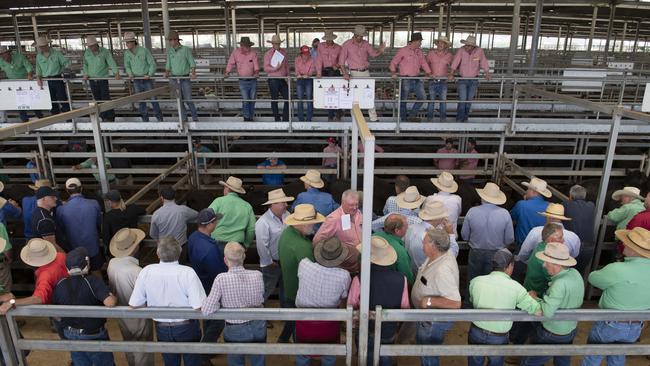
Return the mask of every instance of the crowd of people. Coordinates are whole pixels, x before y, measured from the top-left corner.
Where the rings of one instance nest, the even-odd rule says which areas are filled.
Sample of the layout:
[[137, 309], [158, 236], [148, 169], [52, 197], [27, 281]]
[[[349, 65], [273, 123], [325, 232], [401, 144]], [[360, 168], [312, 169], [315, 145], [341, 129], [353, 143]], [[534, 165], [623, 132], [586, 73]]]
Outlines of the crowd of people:
[[[325, 183], [318, 170], [310, 170], [300, 178], [306, 190], [294, 198], [286, 195], [282, 188], [269, 191], [264, 214], [256, 218], [252, 206], [241, 197], [246, 193], [241, 179], [232, 176], [220, 182], [224, 193], [199, 212], [176, 202], [176, 191], [166, 186], [159, 190], [161, 206], [152, 215], [148, 236], [156, 242], [157, 263], [140, 267], [140, 246], [147, 234], [138, 228], [138, 218], [146, 212], [136, 206], [125, 204], [119, 191], [110, 191], [103, 196], [109, 203], [105, 215], [96, 200], [84, 198], [81, 180], [72, 177], [65, 182], [67, 197], [65, 203], [47, 180], [38, 180], [32, 187], [35, 196], [25, 198], [21, 204], [0, 199], [0, 212], [24, 214], [28, 241], [20, 251], [20, 259], [35, 270], [35, 288], [31, 296], [17, 299], [11, 292], [11, 242], [4, 223], [0, 223], [1, 273], [0, 315], [20, 306], [33, 304], [189, 308], [212, 314], [222, 308], [241, 309], [265, 307], [276, 288], [281, 308], [318, 308], [359, 307], [362, 228], [361, 197], [358, 191], [345, 190], [339, 201], [323, 190]], [[584, 280], [593, 251], [594, 206], [586, 200], [586, 188], [577, 185], [570, 188], [570, 200], [560, 204], [547, 201], [553, 194], [544, 180], [535, 177], [523, 183], [526, 195], [509, 211], [501, 207], [508, 198], [492, 181], [476, 189], [482, 204], [470, 208], [460, 224], [462, 198], [457, 194], [458, 184], [452, 174], [445, 171], [430, 181], [439, 192], [425, 198], [406, 176], [395, 177], [395, 194], [387, 199], [382, 216], [373, 220], [370, 247], [370, 306], [391, 309], [518, 309], [546, 318], [541, 322], [473, 321], [468, 334], [468, 344], [571, 344], [576, 336], [577, 322], [552, 319], [557, 310], [581, 308], [584, 296]], [[588, 283], [602, 290], [599, 308], [628, 311], [650, 309], [650, 203], [650, 192], [644, 200], [637, 188], [627, 186], [611, 195], [623, 205], [607, 214], [618, 226], [615, 235], [621, 244], [623, 259], [588, 274]], [[263, 320], [233, 320], [155, 319], [119, 319], [119, 328], [125, 341], [152, 341], [154, 331], [159, 342], [216, 342], [223, 335], [224, 342], [266, 343], [268, 323]], [[381, 340], [370, 331], [369, 364], [372, 359], [372, 342], [387, 344], [412, 337], [420, 345], [442, 344], [453, 323], [421, 321], [413, 327], [392, 322], [382, 323]], [[339, 321], [286, 321], [276, 342], [315, 343], [339, 343], [341, 331]], [[52, 321], [62, 340], [109, 340], [105, 318], [66, 317]], [[599, 321], [593, 323], [587, 343], [636, 343], [644, 326], [641, 321]], [[180, 349], [172, 349], [163, 355], [164, 365], [210, 365], [210, 356], [185, 353]], [[73, 365], [113, 365], [112, 353], [73, 351]], [[458, 258], [460, 238], [468, 242], [467, 285], [461, 286]], [[128, 353], [128, 365], [153, 365], [152, 353]], [[245, 268], [244, 261], [254, 242], [259, 258], [259, 270]], [[527, 356], [518, 361], [523, 365], [543, 365], [552, 356]], [[245, 365], [245, 355], [228, 354], [228, 365]], [[585, 356], [583, 366], [599, 365], [603, 356]], [[624, 365], [624, 356], [609, 355], [607, 365]], [[470, 366], [485, 365], [486, 357], [472, 356], [467, 359]], [[308, 365], [315, 355], [297, 355], [296, 365]], [[570, 366], [570, 356], [555, 356], [555, 365]], [[335, 356], [320, 355], [321, 365], [335, 365]], [[422, 365], [439, 365], [438, 357], [422, 357]], [[264, 355], [249, 356], [253, 365], [265, 365]], [[503, 365], [504, 357], [488, 356], [489, 365]], [[393, 360], [382, 355], [380, 365], [390, 365]], [[188, 236], [188, 223], [196, 223], [197, 229]]]

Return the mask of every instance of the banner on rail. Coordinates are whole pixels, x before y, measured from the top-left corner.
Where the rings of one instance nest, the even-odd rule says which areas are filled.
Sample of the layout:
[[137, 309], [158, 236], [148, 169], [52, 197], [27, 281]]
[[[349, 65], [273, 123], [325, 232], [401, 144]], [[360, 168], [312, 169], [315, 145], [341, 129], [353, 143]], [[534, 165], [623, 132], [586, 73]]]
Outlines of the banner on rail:
[[52, 107], [49, 89], [45, 81], [42, 89], [38, 86], [36, 81], [15, 81], [5, 80], [0, 82], [0, 111], [13, 110], [50, 110]]
[[314, 79], [313, 90], [314, 108], [321, 109], [351, 109], [354, 102], [358, 102], [361, 109], [369, 109], [374, 108], [375, 100], [375, 80], [368, 78], [353, 78], [348, 81], [342, 78]]

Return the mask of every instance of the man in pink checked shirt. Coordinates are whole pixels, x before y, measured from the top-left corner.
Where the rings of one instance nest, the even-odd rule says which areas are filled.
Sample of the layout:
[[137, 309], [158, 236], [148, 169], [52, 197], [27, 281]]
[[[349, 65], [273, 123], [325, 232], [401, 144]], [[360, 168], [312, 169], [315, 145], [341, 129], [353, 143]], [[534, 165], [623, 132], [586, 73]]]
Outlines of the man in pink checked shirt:
[[[439, 158], [433, 160], [437, 168], [441, 170], [453, 170], [457, 168], [458, 162], [458, 158]], [[449, 154], [454, 154], [458, 153], [458, 149], [454, 148], [453, 139], [447, 138], [445, 141], [445, 146], [437, 150], [436, 153]]]
[[475, 97], [478, 86], [478, 79], [480, 68], [485, 73], [485, 77], [488, 81], [492, 78], [489, 72], [488, 62], [483, 50], [476, 45], [476, 40], [475, 36], [468, 36], [466, 40], [460, 40], [464, 46], [457, 50], [451, 65], [451, 69], [448, 78], [451, 82], [454, 78], [455, 71], [458, 70], [461, 78], [474, 78], [472, 79], [464, 79], [458, 80], [457, 85], [458, 94], [460, 103], [458, 103], [456, 119], [457, 122], [467, 122], [471, 105], [470, 101]]
[[312, 241], [313, 244], [335, 236], [344, 244], [354, 247], [361, 243], [362, 229], [361, 231], [362, 219], [362, 214], [359, 208], [359, 193], [354, 190], [347, 190], [343, 192], [341, 199], [341, 206], [327, 216], [325, 221], [315, 235]]
[[[280, 46], [283, 41], [278, 35], [273, 35], [272, 39], [267, 42], [272, 44], [272, 48], [267, 51], [264, 56], [264, 69], [269, 77], [268, 82], [272, 100], [271, 105], [275, 121], [288, 121], [289, 105], [288, 101], [289, 97], [288, 90], [288, 85], [286, 80], [279, 77], [288, 77], [288, 60], [286, 50], [282, 49]], [[280, 94], [285, 101], [283, 107], [282, 118], [279, 113], [277, 99]], [[283, 56], [282, 61], [276, 64], [272, 64], [273, 58], [276, 52], [281, 54]]]
[[[420, 120], [417, 115], [426, 97], [424, 90], [424, 84], [422, 79], [407, 79], [410, 77], [416, 77], [420, 76], [420, 70], [424, 70], [425, 74], [431, 74], [431, 69], [428, 64], [421, 49], [422, 35], [420, 32], [412, 33], [409, 43], [398, 51], [390, 62], [389, 68], [392, 74], [393, 79], [397, 79], [397, 69], [399, 66], [399, 76], [406, 77], [401, 81], [400, 104], [400, 115], [402, 121], [419, 122]], [[407, 113], [407, 103], [402, 101], [408, 98], [411, 92], [415, 92], [417, 100], [414, 104], [410, 113]]]
[[435, 99], [440, 100], [439, 109], [440, 122], [445, 122], [446, 118], [446, 103], [448, 86], [447, 83], [447, 78], [449, 74], [449, 68], [452, 62], [453, 54], [448, 50], [451, 44], [446, 36], [440, 36], [435, 40], [436, 50], [430, 50], [426, 57], [428, 63], [432, 71], [432, 76], [434, 79], [429, 82], [429, 97], [432, 101], [428, 103], [427, 114], [427, 119], [432, 122], [434, 115]]
[[242, 115], [245, 121], [253, 121], [254, 110], [256, 95], [256, 79], [259, 74], [259, 67], [257, 55], [251, 48], [254, 44], [249, 37], [241, 37], [240, 43], [240, 47], [235, 50], [230, 56], [224, 74], [224, 78], [228, 77], [234, 67], [236, 67], [239, 78], [239, 84], [241, 96], [243, 100], [242, 105]]
[[[373, 48], [364, 38], [367, 34], [365, 27], [361, 25], [356, 25], [354, 29], [354, 37], [344, 43], [339, 58], [339, 64], [342, 67], [344, 79], [348, 80], [352, 77], [366, 78], [370, 76], [368, 56], [375, 58], [384, 53], [385, 43], [383, 43], [377, 48]], [[373, 123], [378, 120], [375, 108], [368, 110], [370, 119]], [[345, 69], [344, 65], [348, 65], [349, 71]]]
[[[330, 30], [326, 30], [322, 39], [324, 42], [319, 43], [316, 61], [316, 72], [317, 78], [321, 78], [322, 76], [333, 77], [342, 76], [339, 63], [339, 57], [342, 47], [333, 41], [338, 37]], [[328, 122], [341, 120], [342, 112], [341, 110], [334, 110], [330, 109], [328, 112]]]
[[[297, 78], [296, 85], [296, 92], [298, 101], [297, 116], [300, 121], [306, 121], [311, 122], [313, 114], [313, 76], [315, 72], [315, 67], [316, 61], [311, 56], [310, 49], [308, 45], [303, 45], [300, 49], [300, 54], [296, 57], [294, 62], [295, 70], [295, 74]], [[307, 100], [307, 112], [305, 117], [303, 100]]]

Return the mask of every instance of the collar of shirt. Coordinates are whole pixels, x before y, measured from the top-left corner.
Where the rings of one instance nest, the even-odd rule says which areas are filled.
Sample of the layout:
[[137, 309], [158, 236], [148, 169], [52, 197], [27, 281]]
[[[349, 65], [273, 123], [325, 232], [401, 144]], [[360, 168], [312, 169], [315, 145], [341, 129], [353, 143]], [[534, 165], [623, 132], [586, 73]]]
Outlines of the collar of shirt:
[[197, 230], [196, 233], [201, 239], [201, 240], [205, 240], [216, 244], [216, 241], [209, 235], [205, 235], [207, 234], [200, 232], [202, 231]]
[[179, 265], [179, 261], [167, 262], [160, 261], [159, 264], [162, 266], [174, 266]]
[[625, 257], [624, 260], [626, 262], [643, 262], [650, 263], [650, 258], [640, 257]]
[[540, 201], [544, 201], [544, 198], [540, 195], [538, 195], [531, 198], [528, 198], [529, 201], [536, 201], [534, 200]]
[[446, 256], [449, 255], [450, 251], [449, 250], [432, 261], [430, 257], [427, 257], [426, 261], [423, 266], [425, 268], [427, 268], [445, 259]]
[[500, 277], [510, 279], [512, 278], [507, 274], [504, 272], [496, 270], [493, 270], [489, 275], [489, 276]]
[[245, 270], [246, 269], [242, 266], [235, 266], [233, 267], [229, 267], [228, 272], [236, 273], [239, 272], [244, 272]]

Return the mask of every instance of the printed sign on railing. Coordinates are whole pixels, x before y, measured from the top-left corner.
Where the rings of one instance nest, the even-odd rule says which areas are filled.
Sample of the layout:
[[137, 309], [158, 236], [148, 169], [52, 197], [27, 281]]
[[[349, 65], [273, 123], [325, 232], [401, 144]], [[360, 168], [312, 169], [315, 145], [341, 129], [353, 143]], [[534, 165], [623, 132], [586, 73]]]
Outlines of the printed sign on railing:
[[5, 80], [0, 83], [0, 110], [4, 111], [9, 110], [48, 110], [52, 108], [49, 89], [45, 81], [42, 90], [35, 81], [13, 81]]
[[375, 80], [371, 79], [353, 78], [348, 81], [341, 78], [329, 79], [314, 79], [313, 90], [314, 108], [321, 109], [351, 109], [354, 102], [358, 102], [361, 109], [369, 109], [374, 108], [375, 98]]

